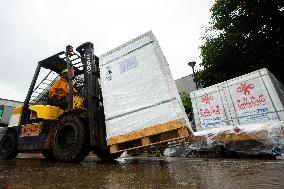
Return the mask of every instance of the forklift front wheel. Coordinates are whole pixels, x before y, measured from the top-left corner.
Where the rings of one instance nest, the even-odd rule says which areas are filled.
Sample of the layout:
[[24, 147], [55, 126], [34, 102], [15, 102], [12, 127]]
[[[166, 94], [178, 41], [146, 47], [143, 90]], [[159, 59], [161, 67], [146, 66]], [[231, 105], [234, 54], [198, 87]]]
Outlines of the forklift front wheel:
[[87, 128], [85, 124], [83, 124], [79, 117], [75, 115], [69, 114], [71, 115], [66, 115], [60, 118], [54, 126], [53, 129], [53, 138], [51, 142], [52, 144], [52, 154], [56, 161], [72, 162], [78, 162], [84, 159], [88, 155], [89, 151], [89, 138], [87, 132]]

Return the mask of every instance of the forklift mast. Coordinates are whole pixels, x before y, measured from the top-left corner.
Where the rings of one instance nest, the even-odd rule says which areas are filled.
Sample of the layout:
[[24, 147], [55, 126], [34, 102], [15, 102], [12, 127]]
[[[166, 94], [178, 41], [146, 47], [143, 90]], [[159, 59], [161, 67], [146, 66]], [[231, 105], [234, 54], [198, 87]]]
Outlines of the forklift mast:
[[99, 63], [99, 58], [96, 56], [94, 54], [93, 44], [90, 42], [86, 42], [75, 49], [80, 53], [82, 62], [84, 66], [84, 93], [89, 121], [88, 125], [89, 125], [90, 146], [97, 150], [103, 151], [107, 151], [106, 136], [106, 131], [105, 118], [103, 104], [103, 100], [100, 83], [99, 82], [100, 78]]
[[[67, 66], [66, 64], [68, 71], [68, 81], [69, 89], [72, 89], [73, 87], [72, 83], [71, 68], [72, 62], [69, 57], [69, 53], [72, 53], [73, 51], [73, 47], [69, 45], [66, 48], [65, 54], [66, 58]], [[68, 111], [71, 111], [73, 108], [73, 90], [69, 90], [68, 99]]]

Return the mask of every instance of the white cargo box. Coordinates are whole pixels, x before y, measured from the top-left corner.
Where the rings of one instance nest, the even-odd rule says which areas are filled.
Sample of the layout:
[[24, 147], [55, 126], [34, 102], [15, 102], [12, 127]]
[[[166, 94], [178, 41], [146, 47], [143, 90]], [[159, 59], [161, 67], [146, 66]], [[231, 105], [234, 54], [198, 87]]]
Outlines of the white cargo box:
[[[245, 75], [199, 90], [191, 93], [193, 105], [195, 123], [196, 123], [198, 131], [214, 127], [218, 127], [222, 125], [239, 125], [251, 123], [262, 123], [279, 120], [284, 120], [284, 89], [282, 84], [266, 69], [261, 69]], [[209, 99], [209, 103], [204, 103], [204, 99]], [[216, 107], [216, 103], [220, 108], [220, 112]]]
[[155, 37], [152, 32], [148, 32], [100, 56], [100, 62], [101, 82], [106, 122], [107, 139], [111, 139], [112, 137], [121, 136], [151, 127], [177, 120], [182, 120], [187, 127], [189, 123], [180, 98], [178, 91], [171, 74], [167, 62]]
[[225, 103], [226, 99], [224, 99], [224, 89], [223, 89], [221, 84], [218, 84], [213, 86], [195, 91], [190, 94], [193, 108], [193, 111], [196, 127], [198, 131], [205, 129], [213, 128], [223, 126], [221, 125], [226, 125], [230, 124], [230, 120], [231, 120], [229, 113], [226, 108]]

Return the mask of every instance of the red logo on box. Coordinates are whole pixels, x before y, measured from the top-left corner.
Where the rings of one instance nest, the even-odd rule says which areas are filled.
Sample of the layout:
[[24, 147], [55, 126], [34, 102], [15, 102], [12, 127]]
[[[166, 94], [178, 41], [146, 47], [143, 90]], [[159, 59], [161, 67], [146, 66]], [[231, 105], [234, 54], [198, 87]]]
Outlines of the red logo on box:
[[242, 92], [246, 95], [249, 95], [252, 88], [253, 89], [254, 88], [254, 84], [246, 84], [245, 80], [243, 83], [242, 81], [240, 87], [237, 88], [237, 92]]
[[214, 100], [212, 99], [214, 98], [206, 93], [202, 96], [201, 101], [201, 102], [206, 104], [210, 104], [210, 101]]

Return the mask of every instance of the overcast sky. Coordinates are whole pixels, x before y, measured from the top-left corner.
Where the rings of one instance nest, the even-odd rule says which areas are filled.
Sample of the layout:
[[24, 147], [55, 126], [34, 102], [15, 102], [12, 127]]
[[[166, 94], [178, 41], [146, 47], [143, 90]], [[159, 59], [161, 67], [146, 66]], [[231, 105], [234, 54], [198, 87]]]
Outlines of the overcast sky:
[[65, 49], [66, 45], [70, 44], [75, 47], [84, 42], [90, 41], [94, 43], [95, 55], [100, 55], [150, 30], [152, 30], [158, 40], [168, 62], [174, 79], [177, 79], [192, 73], [192, 70], [188, 67], [187, 62], [194, 60], [200, 63], [200, 52], [199, 47], [202, 43], [201, 37], [204, 35], [204, 27], [208, 26], [210, 15], [209, 9], [215, 0], [103, 0], [9, 0], [7, 1], [1, 0], [0, 6], [0, 98], [3, 98], [23, 101], [27, 92], [35, 70], [38, 61]]

